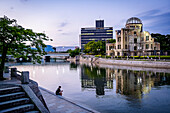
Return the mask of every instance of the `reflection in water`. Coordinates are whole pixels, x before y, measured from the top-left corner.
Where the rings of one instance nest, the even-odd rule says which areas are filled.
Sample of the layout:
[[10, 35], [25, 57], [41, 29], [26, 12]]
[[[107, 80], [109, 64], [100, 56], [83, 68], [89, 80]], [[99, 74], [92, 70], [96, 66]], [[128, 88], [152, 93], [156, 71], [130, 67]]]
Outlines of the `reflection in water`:
[[106, 75], [105, 77], [106, 73], [106, 70], [104, 69], [100, 69], [97, 67], [92, 67], [94, 68], [84, 65], [81, 67], [81, 76], [82, 82], [81, 80], [82, 84], [82, 88], [96, 88], [96, 94], [99, 95], [103, 95], [105, 94], [104, 89], [104, 88], [107, 84]]
[[113, 81], [117, 80], [116, 81], [116, 93], [123, 94], [121, 95], [131, 96], [134, 98], [141, 99], [143, 94], [145, 94], [149, 93], [152, 87], [155, 86], [166, 85], [170, 85], [170, 76], [166, 73], [158, 73], [142, 71], [125, 70], [105, 68], [101, 68], [93, 66], [83, 65], [81, 67], [81, 82], [82, 88], [91, 88], [96, 89], [96, 95], [105, 95], [105, 89], [113, 89]]
[[[88, 66], [90, 65], [75, 64], [67, 62], [59, 62], [55, 63], [48, 63], [40, 65], [21, 65], [15, 66], [18, 70], [23, 71], [30, 71], [30, 78], [38, 82], [39, 86], [47, 89], [55, 93], [57, 87], [60, 85], [63, 87], [64, 91], [63, 96], [69, 98], [78, 102], [86, 105], [100, 112], [105, 113], [120, 112], [118, 113], [127, 112], [134, 113], [139, 112], [143, 112], [147, 113], [154, 112], [160, 112], [164, 113], [170, 111], [169, 104], [170, 106], [170, 97], [169, 99], [170, 91], [170, 71], [165, 69], [152, 69], [154, 70], [143, 68], [134, 68], [130, 67], [114, 66], [111, 69], [110, 67], [99, 65], [105, 68], [102, 68], [92, 65]], [[165, 71], [166, 73], [161, 73]]]

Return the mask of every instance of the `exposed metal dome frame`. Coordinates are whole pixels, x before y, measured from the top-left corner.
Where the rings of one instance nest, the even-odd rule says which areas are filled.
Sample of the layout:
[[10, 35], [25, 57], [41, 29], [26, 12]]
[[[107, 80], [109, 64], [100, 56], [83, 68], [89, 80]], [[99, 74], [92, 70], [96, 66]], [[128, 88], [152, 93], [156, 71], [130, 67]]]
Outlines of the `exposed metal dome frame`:
[[142, 24], [142, 22], [139, 18], [135, 17], [133, 17], [129, 18], [126, 22], [126, 24]]

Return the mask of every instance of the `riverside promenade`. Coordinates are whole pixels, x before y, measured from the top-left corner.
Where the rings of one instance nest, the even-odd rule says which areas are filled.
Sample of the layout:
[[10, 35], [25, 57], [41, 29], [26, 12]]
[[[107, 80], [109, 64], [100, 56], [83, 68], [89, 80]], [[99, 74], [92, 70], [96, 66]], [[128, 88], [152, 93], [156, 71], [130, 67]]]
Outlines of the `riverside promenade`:
[[44, 98], [48, 108], [49, 108], [50, 113], [100, 113], [97, 111], [93, 110], [90, 108], [86, 107], [86, 106], [79, 103], [74, 102], [71, 100], [67, 99], [62, 96], [57, 96], [53, 93], [45, 89], [40, 87], [40, 90]]
[[[39, 87], [41, 93], [49, 110], [50, 113], [100, 113], [96, 111], [85, 106], [81, 104], [76, 103], [61, 96], [58, 96], [51, 92], [43, 88]], [[21, 84], [21, 81], [17, 79], [14, 77], [13, 77], [9, 80], [0, 81], [0, 86], [2, 86], [6, 84], [12, 84], [17, 85]]]

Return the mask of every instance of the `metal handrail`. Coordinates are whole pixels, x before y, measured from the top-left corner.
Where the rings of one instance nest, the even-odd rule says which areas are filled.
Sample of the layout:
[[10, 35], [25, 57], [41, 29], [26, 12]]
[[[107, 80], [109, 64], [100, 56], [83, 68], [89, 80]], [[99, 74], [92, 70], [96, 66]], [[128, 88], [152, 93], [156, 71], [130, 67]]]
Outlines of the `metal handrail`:
[[21, 73], [23, 72], [17, 70], [16, 72]]

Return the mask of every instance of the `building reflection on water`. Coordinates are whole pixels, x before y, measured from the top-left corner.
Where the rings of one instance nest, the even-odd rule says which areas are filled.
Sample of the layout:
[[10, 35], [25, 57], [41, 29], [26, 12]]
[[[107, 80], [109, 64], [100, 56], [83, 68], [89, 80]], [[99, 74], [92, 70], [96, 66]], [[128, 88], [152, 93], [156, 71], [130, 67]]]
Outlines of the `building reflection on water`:
[[[84, 89], [88, 88], [96, 89], [96, 95], [105, 95], [105, 90], [110, 89], [116, 88], [116, 93], [128, 96], [133, 96], [131, 97], [141, 99], [143, 94], [145, 94], [149, 93], [153, 86], [154, 87], [164, 85], [170, 85], [170, 75], [169, 75], [166, 73], [151, 72], [131, 70], [114, 69], [106, 68], [102, 68], [85, 65], [81, 65], [81, 87]], [[116, 82], [116, 87], [113, 87], [114, 82]]]
[[95, 88], [96, 90], [96, 94], [99, 95], [103, 95], [105, 94], [104, 89], [112, 89], [113, 87], [113, 79], [111, 79], [111, 81], [109, 82], [111, 82], [109, 86], [108, 84], [106, 83], [110, 81], [108, 80], [107, 79], [106, 74], [106, 70], [101, 68], [101, 69], [97, 67], [87, 66], [85, 65], [81, 67], [81, 82], [82, 88]]

